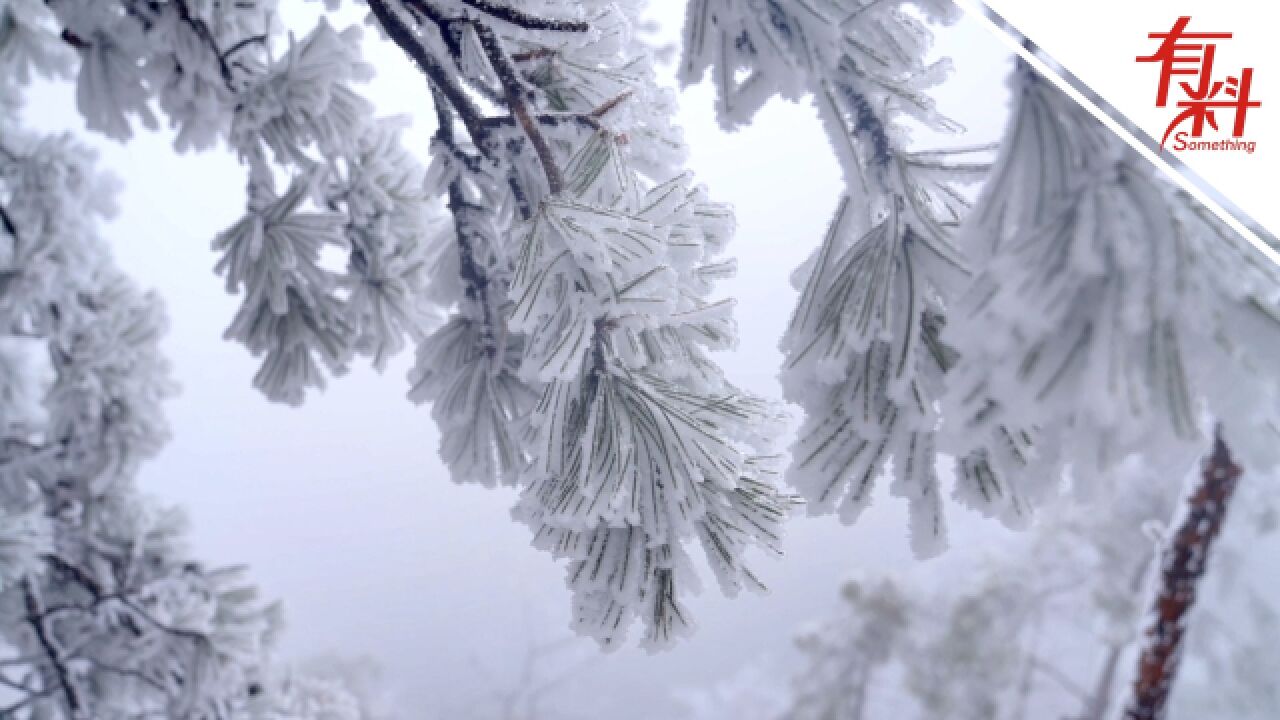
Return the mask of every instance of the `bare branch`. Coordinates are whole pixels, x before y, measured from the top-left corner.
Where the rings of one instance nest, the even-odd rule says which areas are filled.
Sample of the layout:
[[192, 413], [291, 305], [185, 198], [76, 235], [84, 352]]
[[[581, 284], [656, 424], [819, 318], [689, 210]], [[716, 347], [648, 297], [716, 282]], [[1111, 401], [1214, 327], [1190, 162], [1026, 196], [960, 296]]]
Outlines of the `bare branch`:
[[78, 50], [83, 50], [89, 48], [91, 44], [78, 35], [65, 28], [60, 32], [60, 39], [69, 46]]
[[[448, 206], [454, 221], [455, 233], [459, 251], [459, 273], [468, 287], [468, 291], [480, 306], [482, 313], [483, 331], [491, 340], [494, 327], [488, 290], [489, 279], [486, 273], [475, 260], [475, 250], [472, 238], [476, 234], [469, 226], [467, 215], [469, 206], [459, 180], [455, 178], [448, 185]], [[438, 121], [437, 137], [448, 146], [454, 147], [453, 128], [453, 112], [435, 85], [431, 88]], [[486, 351], [491, 355], [497, 351], [492, 342], [486, 342]]]
[[96, 603], [104, 597], [104, 592], [99, 583], [90, 576], [86, 571], [56, 554], [51, 553], [44, 556], [59, 573], [76, 582], [89, 592]]
[[23, 580], [24, 599], [29, 622], [44, 653], [43, 660], [53, 673], [61, 690], [72, 718], [87, 718], [87, 708], [81, 695], [80, 690], [66, 665], [61, 648], [49, 630], [47, 623], [47, 618], [43, 617], [45, 610], [40, 600], [33, 581], [28, 578]]
[[518, 63], [528, 62], [534, 60], [555, 56], [558, 52], [556, 49], [543, 46], [531, 50], [515, 53], [511, 55], [512, 60]]

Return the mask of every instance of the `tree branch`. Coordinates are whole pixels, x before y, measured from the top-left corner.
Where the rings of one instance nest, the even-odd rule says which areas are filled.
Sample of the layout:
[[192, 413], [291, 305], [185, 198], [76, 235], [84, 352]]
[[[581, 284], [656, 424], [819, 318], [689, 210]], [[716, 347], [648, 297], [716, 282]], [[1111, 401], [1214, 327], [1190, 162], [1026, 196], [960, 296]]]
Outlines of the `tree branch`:
[[425, 0], [403, 0], [405, 5], [420, 25], [424, 19], [432, 21], [436, 26], [446, 47], [455, 58], [459, 57], [461, 53], [461, 46], [452, 30], [452, 24], [460, 22], [467, 22], [466, 18], [460, 16], [451, 18], [445, 15], [442, 11]]
[[262, 43], [265, 47], [268, 37], [264, 34], [260, 34], [247, 37], [239, 41], [221, 53], [220, 58], [223, 62], [244, 48], [255, 43]]
[[519, 77], [511, 60], [493, 30], [480, 22], [473, 22], [473, 26], [485, 52], [502, 85], [509, 109], [521, 126], [537, 154], [548, 182], [550, 195], [558, 195], [563, 189], [563, 178], [548, 144], [529, 109], [523, 82]]
[[231, 67], [227, 62], [227, 55], [220, 50], [216, 39], [208, 26], [203, 19], [193, 15], [188, 4], [187, 0], [173, 0], [173, 5], [177, 11], [181, 20], [191, 28], [214, 56], [218, 64], [220, 73], [224, 82], [228, 89], [234, 92], [233, 79]]
[[42, 649], [50, 667], [63, 692], [71, 718], [85, 718], [86, 707], [79, 690], [66, 665], [56, 641], [49, 632], [44, 615], [44, 609], [31, 579], [27, 578], [23, 582], [24, 599], [29, 622]]
[[[598, 123], [593, 115], [577, 113], [542, 113], [528, 116], [532, 121], [541, 126], [554, 127], [568, 123], [573, 123], [585, 126], [590, 129], [598, 129]], [[513, 126], [520, 121], [516, 116], [494, 116], [481, 118], [480, 127], [490, 129]]]
[[53, 552], [44, 556], [54, 568], [58, 572], [76, 582], [89, 592], [95, 602], [99, 601], [104, 597], [104, 592], [99, 583], [90, 576], [87, 572]]
[[0, 718], [10, 718], [16, 716], [17, 711], [41, 698], [47, 697], [56, 691], [52, 688], [47, 688], [38, 692], [32, 693], [21, 699], [7, 706], [0, 708]]
[[600, 105], [589, 113], [588, 117], [597, 120], [601, 118], [623, 102], [631, 97], [633, 93], [632, 89], [628, 89]]
[[433, 86], [439, 89], [468, 130], [476, 147], [484, 152], [482, 144], [481, 113], [463, 89], [454, 83], [442, 63], [429, 52], [413, 28], [408, 25], [400, 14], [390, 6], [387, 0], [369, 0], [368, 4], [372, 13], [387, 34], [418, 66]]
[[[482, 310], [483, 332], [490, 341], [485, 343], [487, 352], [492, 356], [497, 350], [491, 341], [493, 336], [493, 319], [488, 295], [489, 277], [475, 260], [475, 250], [471, 241], [465, 214], [469, 207], [459, 179], [455, 178], [448, 185], [448, 206], [454, 221], [455, 233], [459, 251], [459, 273]], [[453, 114], [438, 88], [433, 85], [431, 89], [437, 116], [437, 136], [446, 146], [454, 147], [453, 128]]]
[[528, 62], [534, 60], [553, 56], [559, 53], [557, 49], [543, 46], [531, 50], [515, 53], [511, 55], [512, 60], [518, 63]]
[[39, 689], [30, 687], [24, 683], [12, 680], [0, 674], [0, 684], [13, 690], [29, 694], [39, 693]]
[[1153, 621], [1146, 633], [1146, 640], [1138, 664], [1137, 674], [1125, 715], [1128, 720], [1159, 720], [1164, 717], [1166, 704], [1176, 676], [1189, 613], [1195, 601], [1197, 585], [1206, 570], [1209, 553], [1224, 521], [1227, 508], [1243, 470], [1234, 463], [1219, 427], [1215, 429], [1214, 447], [1204, 462], [1200, 481], [1188, 501], [1188, 509], [1170, 544], [1164, 551], [1159, 588], [1152, 607]]
[[579, 33], [589, 31], [589, 26], [586, 22], [543, 18], [526, 13], [513, 7], [501, 4], [492, 0], [462, 0], [463, 3], [471, 7], [495, 18], [524, 29]]
[[494, 104], [503, 104], [501, 93], [477, 78], [467, 76], [463, 71], [461, 60], [462, 47], [457, 34], [454, 29], [455, 25], [468, 26], [472, 20], [464, 16], [448, 17], [439, 9], [425, 0], [403, 0], [410, 13], [421, 26], [427, 20], [434, 24], [452, 59], [454, 67], [465, 85], [479, 93]]
[[92, 46], [87, 41], [67, 28], [63, 28], [59, 36], [62, 41], [71, 47], [78, 50], [84, 50]]
[[119, 601], [158, 629], [165, 633], [192, 641], [198, 648], [204, 648], [208, 646], [209, 638], [205, 635], [197, 631], [172, 626], [162, 622], [132, 600], [124, 596], [119, 596]]

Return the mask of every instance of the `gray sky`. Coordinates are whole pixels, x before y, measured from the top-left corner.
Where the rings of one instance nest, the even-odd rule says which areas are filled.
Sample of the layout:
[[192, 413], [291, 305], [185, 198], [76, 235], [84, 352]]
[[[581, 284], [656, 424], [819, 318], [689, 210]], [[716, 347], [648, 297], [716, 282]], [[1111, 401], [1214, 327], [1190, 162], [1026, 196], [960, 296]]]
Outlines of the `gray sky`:
[[[531, 645], [567, 636], [568, 600], [561, 565], [529, 546], [529, 530], [508, 517], [514, 493], [452, 484], [436, 455], [438, 436], [428, 410], [405, 400], [408, 352], [380, 376], [361, 364], [299, 410], [270, 404], [250, 387], [256, 364], [243, 348], [220, 338], [237, 305], [214, 274], [210, 241], [243, 211], [244, 172], [225, 151], [182, 157], [172, 152], [167, 133], [140, 136], [125, 147], [87, 138], [102, 149], [101, 164], [126, 180], [119, 218], [107, 229], [119, 263], [144, 286], [156, 289], [167, 303], [172, 328], [164, 344], [184, 392], [167, 406], [175, 438], [142, 472], [143, 485], [158, 497], [188, 509], [197, 554], [214, 563], [247, 563], [268, 596], [284, 600], [288, 627], [282, 647], [299, 658], [325, 652], [375, 657], [405, 718], [446, 717], [515, 683], [521, 658]], [[950, 510], [954, 550], [922, 567], [910, 557], [903, 509], [882, 490], [857, 527], [801, 517], [791, 523], [783, 561], [761, 558], [756, 570], [774, 589], [770, 596], [723, 599], [712, 581], [692, 605], [700, 630], [674, 650], [653, 656], [630, 648], [603, 656], [584, 640], [549, 662], [574, 667], [570, 680], [555, 691], [586, 718], [608, 707], [618, 719], [670, 717], [672, 689], [707, 685], [732, 674], [747, 660], [769, 656], [785, 666], [795, 631], [833, 606], [839, 584], [858, 573], [897, 570], [940, 576], [961, 572], [975, 552], [965, 536], [1006, 534], [958, 507]], [[795, 299], [788, 276], [816, 245], [842, 188], [834, 159], [811, 107], [771, 102], [748, 129], [726, 136], [713, 121], [711, 89], [705, 85], [682, 92], [680, 120], [692, 148], [691, 167], [715, 198], [735, 205], [740, 230], [729, 252], [739, 258], [740, 275], [721, 289], [738, 300], [741, 348], [720, 358], [733, 380], [766, 396], [779, 397], [777, 343]], [[942, 109], [971, 130], [954, 145], [997, 140], [1004, 117], [1007, 54], [977, 21], [963, 21], [940, 35], [940, 52], [956, 57], [956, 76], [936, 94]], [[394, 48], [375, 43], [367, 32], [366, 45], [380, 73], [369, 92], [383, 113], [412, 112], [417, 118], [410, 143], [424, 152], [429, 139], [429, 101], [423, 80]], [[67, 86], [33, 92], [30, 115], [42, 127], [85, 133]], [[683, 18], [676, 3], [657, 2], [672, 36]]]

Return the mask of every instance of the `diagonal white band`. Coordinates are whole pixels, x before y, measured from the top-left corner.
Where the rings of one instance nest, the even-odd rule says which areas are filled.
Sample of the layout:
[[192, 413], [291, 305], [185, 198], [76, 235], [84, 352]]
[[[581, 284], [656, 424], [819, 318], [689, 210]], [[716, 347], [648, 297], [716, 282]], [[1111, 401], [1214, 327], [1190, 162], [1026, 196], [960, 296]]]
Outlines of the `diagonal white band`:
[[[1015, 52], [1142, 155], [1273, 262], [1280, 264], [1280, 251], [1261, 237], [1256, 229], [1262, 226], [1212, 186], [1180, 159], [1167, 150], [1162, 150], [1158, 142], [1090, 88], [984, 2], [980, 0], [956, 0], [958, 4], [976, 17], [982, 18], [997, 36]], [[1137, 51], [1145, 50], [1146, 46], [1134, 44]], [[1280, 98], [1276, 98], [1277, 111], [1280, 112]]]

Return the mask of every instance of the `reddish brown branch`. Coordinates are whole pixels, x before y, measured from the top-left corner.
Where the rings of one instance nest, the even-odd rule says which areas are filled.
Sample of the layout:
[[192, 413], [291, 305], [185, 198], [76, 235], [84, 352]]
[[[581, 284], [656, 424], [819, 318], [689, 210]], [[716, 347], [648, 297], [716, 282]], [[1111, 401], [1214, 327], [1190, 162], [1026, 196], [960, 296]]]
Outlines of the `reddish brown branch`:
[[607, 101], [589, 113], [590, 118], [600, 119], [630, 97], [634, 93], [629, 89]]
[[1205, 572], [1211, 546], [1221, 529], [1229, 503], [1243, 470], [1233, 460], [1218, 428], [1212, 452], [1204, 461], [1200, 482], [1188, 501], [1188, 510], [1170, 544], [1164, 551], [1160, 583], [1153, 605], [1153, 620], [1145, 635], [1136, 678], [1125, 716], [1129, 720], [1160, 720], [1164, 717], [1166, 704], [1178, 670], [1178, 663], [1190, 612], [1195, 602], [1197, 585]]
[[473, 26], [483, 48], [501, 83], [508, 107], [535, 150], [547, 179], [551, 196], [559, 194], [563, 188], [563, 178], [550, 148], [529, 107], [524, 86], [509, 56], [494, 31], [482, 23], [474, 22]]

